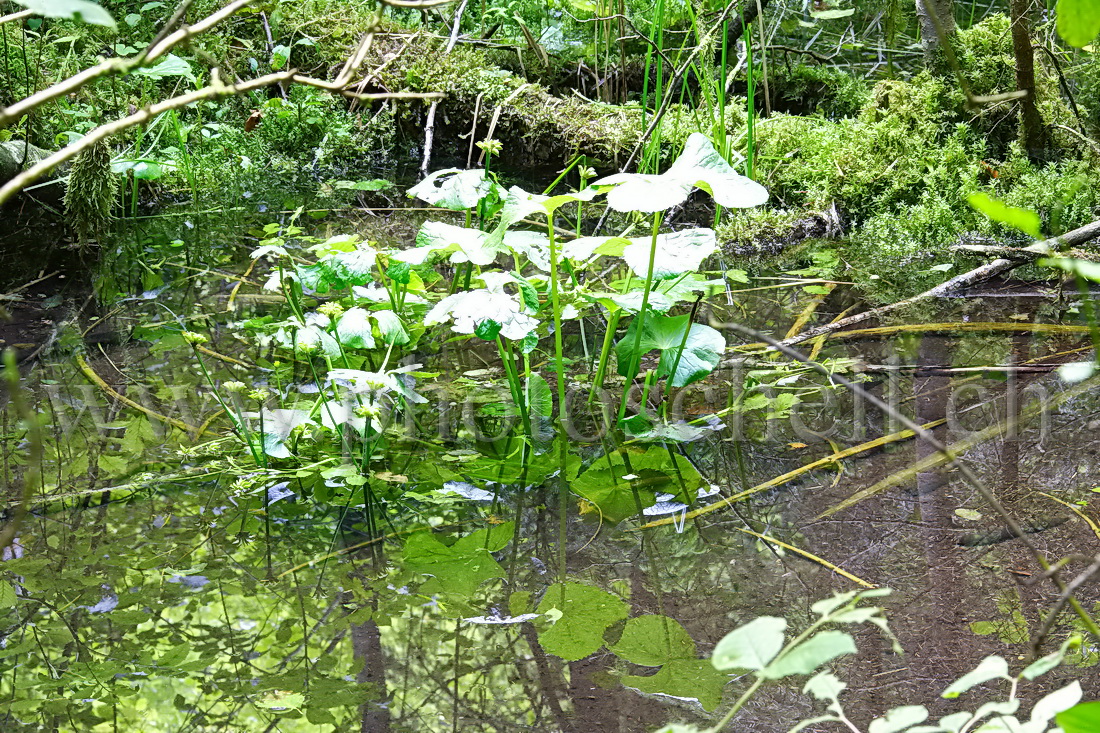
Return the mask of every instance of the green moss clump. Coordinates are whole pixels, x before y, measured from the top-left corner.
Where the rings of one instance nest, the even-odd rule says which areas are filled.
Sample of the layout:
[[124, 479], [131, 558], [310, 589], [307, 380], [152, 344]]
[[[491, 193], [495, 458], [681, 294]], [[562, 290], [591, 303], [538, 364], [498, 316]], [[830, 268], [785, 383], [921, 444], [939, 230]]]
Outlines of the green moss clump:
[[113, 218], [113, 210], [118, 190], [118, 179], [111, 169], [111, 150], [105, 141], [100, 141], [80, 152], [74, 160], [66, 186], [64, 202], [67, 217], [77, 236], [79, 244], [84, 245], [98, 236]]

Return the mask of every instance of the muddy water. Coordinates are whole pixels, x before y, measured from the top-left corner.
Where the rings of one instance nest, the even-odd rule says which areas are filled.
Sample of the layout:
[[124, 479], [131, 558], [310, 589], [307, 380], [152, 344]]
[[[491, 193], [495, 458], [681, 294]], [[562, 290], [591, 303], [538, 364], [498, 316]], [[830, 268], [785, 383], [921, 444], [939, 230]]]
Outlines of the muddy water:
[[[217, 379], [273, 386], [273, 352], [244, 339], [235, 324], [274, 313], [280, 304], [258, 288], [257, 272], [233, 295], [252, 245], [247, 230], [278, 217], [268, 210], [229, 223], [220, 217], [182, 216], [123, 227], [79, 298], [59, 291], [47, 339], [28, 331], [18, 337], [46, 348], [29, 350], [20, 372], [45, 429], [41, 487], [0, 569], [0, 597], [7, 608], [0, 657], [0, 709], [4, 730], [281, 731], [645, 731], [674, 720], [709, 724], [748, 684], [734, 678], [715, 712], [704, 677], [681, 666], [676, 694], [644, 694], [630, 677], [660, 674], [612, 652], [624, 618], [661, 613], [683, 625], [702, 660], [726, 632], [760, 615], [786, 616], [794, 629], [810, 621], [812, 602], [859, 586], [791, 548], [812, 554], [858, 578], [896, 591], [882, 603], [906, 655], [898, 656], [878, 631], [858, 630], [859, 654], [837, 664], [851, 718], [861, 726], [895, 704], [925, 704], [936, 715], [961, 708], [938, 693], [987, 654], [1002, 654], [1017, 669], [1058, 595], [1023, 540], [1005, 534], [1005, 522], [956, 470], [927, 470], [835, 514], [837, 504], [931, 454], [911, 438], [846, 457], [721, 510], [640, 532], [633, 517], [614, 527], [574, 495], [566, 501], [566, 579], [612, 594], [620, 611], [593, 652], [576, 658], [550, 652], [546, 622], [483, 623], [531, 611], [559, 577], [559, 497], [551, 442], [525, 472], [515, 466], [513, 443], [489, 440], [503, 397], [487, 381], [498, 376], [496, 352], [434, 339], [413, 356], [441, 375], [417, 383], [432, 399], [417, 416], [414, 434], [376, 449], [371, 481], [348, 494], [333, 464], [268, 474], [247, 461], [210, 393], [195, 354], [177, 337], [181, 324], [212, 335], [201, 364]], [[1084, 357], [1082, 334], [959, 332], [943, 327], [932, 331], [843, 338], [829, 341], [820, 359], [852, 361], [866, 388], [924, 424], [944, 420], [935, 437], [952, 444], [1066, 392], [1052, 365]], [[693, 387], [680, 403], [688, 417], [724, 408], [754, 382], [769, 396], [797, 392], [803, 401], [789, 410], [722, 414], [723, 427], [681, 447], [683, 455], [723, 496], [740, 492], [815, 460], [903, 429], [864, 402], [807, 374], [778, 385], [768, 356], [739, 354], [748, 359]], [[1100, 401], [1092, 390], [969, 449], [967, 463], [1029, 533], [1031, 547], [1052, 559], [1097, 552], [1098, 536], [1064, 501], [1093, 518], [1100, 477]], [[910, 323], [1078, 323], [1059, 297], [1006, 287], [911, 315]], [[718, 298], [700, 318], [733, 319], [782, 335], [810, 297], [789, 289]], [[740, 731], [782, 731], [822, 710], [798, 690], [794, 685], [765, 687], [728, 728]], [[320, 234], [356, 230], [387, 243], [408, 237], [417, 221], [344, 214], [309, 223]], [[7, 403], [2, 466], [9, 496], [15, 497], [33, 448]], [[1087, 645], [1068, 666], [1023, 691], [1027, 701], [1071, 678], [1081, 678], [1088, 699], [1098, 697], [1096, 644]], [[481, 530], [493, 562], [450, 555], [452, 538]], [[605, 450], [578, 432], [568, 449], [587, 465]], [[1044, 653], [1076, 628], [1067, 614], [1052, 628]], [[488, 493], [469, 498], [443, 491], [458, 479]], [[512, 541], [497, 548], [490, 532], [511, 522], [518, 528]], [[570, 329], [566, 342], [578, 362], [585, 358], [579, 329]], [[837, 293], [817, 314], [823, 323], [843, 307]], [[425, 526], [445, 540], [424, 556]], [[1099, 594], [1087, 584], [1077, 595], [1092, 610]], [[198, 440], [164, 419], [206, 429]], [[309, 374], [296, 372], [285, 389], [309, 386]], [[380, 509], [369, 516], [359, 509], [367, 492]], [[85, 309], [87, 286], [104, 296]]]

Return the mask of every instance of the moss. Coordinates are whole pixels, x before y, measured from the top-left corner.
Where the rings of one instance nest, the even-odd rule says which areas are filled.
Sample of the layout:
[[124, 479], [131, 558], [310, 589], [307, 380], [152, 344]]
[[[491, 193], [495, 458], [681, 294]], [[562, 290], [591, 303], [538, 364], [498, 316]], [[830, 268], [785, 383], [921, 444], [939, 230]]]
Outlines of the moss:
[[111, 170], [111, 149], [105, 142], [101, 141], [81, 151], [74, 160], [66, 186], [64, 201], [67, 219], [77, 234], [78, 243], [82, 245], [96, 237], [113, 218], [112, 210], [114, 206], [118, 189], [118, 180]]
[[834, 67], [803, 64], [792, 66], [781, 64], [771, 64], [769, 68], [768, 80], [774, 109], [793, 114], [808, 114], [815, 111], [826, 118], [835, 119], [857, 115], [868, 103], [870, 96], [870, 87], [863, 79], [854, 77], [850, 73]]

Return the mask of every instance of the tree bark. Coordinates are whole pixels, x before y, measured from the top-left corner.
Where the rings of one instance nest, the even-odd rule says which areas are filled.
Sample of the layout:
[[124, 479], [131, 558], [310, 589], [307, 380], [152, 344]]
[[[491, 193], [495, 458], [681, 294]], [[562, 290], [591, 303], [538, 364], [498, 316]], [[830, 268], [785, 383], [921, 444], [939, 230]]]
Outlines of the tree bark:
[[1020, 101], [1020, 136], [1029, 156], [1033, 159], [1041, 158], [1044, 152], [1045, 140], [1043, 121], [1036, 105], [1035, 87], [1034, 55], [1031, 41], [1032, 11], [1033, 0], [1011, 0], [1011, 30], [1016, 66], [1017, 89], [1027, 93]]
[[933, 63], [941, 46], [941, 34], [946, 40], [955, 34], [956, 27], [954, 13], [954, 0], [916, 0], [916, 9], [920, 30], [921, 43], [925, 56], [926, 62]]

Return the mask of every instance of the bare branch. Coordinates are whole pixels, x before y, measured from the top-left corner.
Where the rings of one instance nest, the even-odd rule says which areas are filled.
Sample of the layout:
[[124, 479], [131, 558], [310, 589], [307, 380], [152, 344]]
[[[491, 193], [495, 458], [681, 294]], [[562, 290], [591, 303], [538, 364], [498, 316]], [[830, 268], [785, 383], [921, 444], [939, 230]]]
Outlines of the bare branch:
[[34, 15], [34, 11], [28, 9], [6, 15], [0, 16], [0, 25], [29, 17]]

